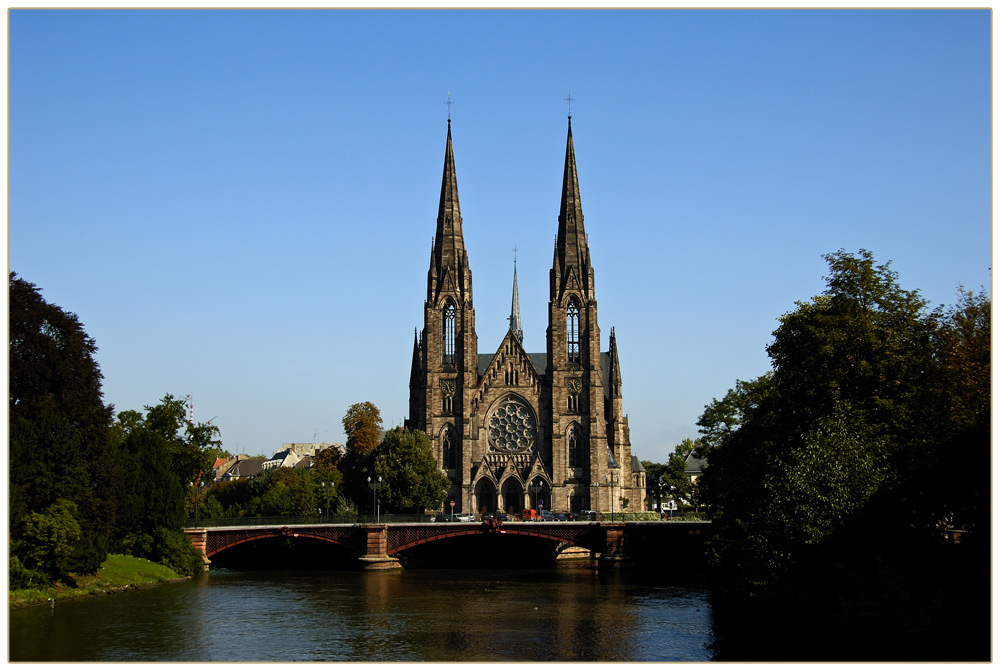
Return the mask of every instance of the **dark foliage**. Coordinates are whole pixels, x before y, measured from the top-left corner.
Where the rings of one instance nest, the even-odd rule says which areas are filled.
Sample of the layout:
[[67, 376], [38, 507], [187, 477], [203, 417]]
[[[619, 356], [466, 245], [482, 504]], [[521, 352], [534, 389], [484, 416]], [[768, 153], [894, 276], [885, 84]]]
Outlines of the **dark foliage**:
[[[783, 317], [768, 351], [774, 370], [752, 382], [741, 382], [722, 399], [710, 403], [700, 421], [708, 464], [700, 490], [712, 513], [714, 537], [709, 548], [715, 569], [719, 659], [838, 660], [963, 660], [988, 658], [988, 606], [989, 488], [989, 298], [964, 292], [955, 308], [930, 310], [916, 292], [902, 290], [888, 265], [876, 265], [867, 251], [855, 256], [842, 251], [827, 257], [831, 271], [826, 292]], [[957, 528], [965, 534], [960, 545], [950, 542], [948, 530]]]
[[118, 506], [106, 485], [113, 465], [108, 452], [108, 432], [113, 410], [103, 402], [100, 370], [94, 358], [96, 344], [85, 332], [77, 316], [45, 301], [37, 287], [11, 273], [9, 277], [9, 410], [10, 432], [9, 476], [10, 492], [9, 503], [11, 538], [16, 543], [21, 537], [27, 515], [42, 512], [61, 498], [76, 504], [75, 517], [83, 533], [65, 562], [68, 569], [85, 573], [95, 572], [107, 555], [113, 510]]

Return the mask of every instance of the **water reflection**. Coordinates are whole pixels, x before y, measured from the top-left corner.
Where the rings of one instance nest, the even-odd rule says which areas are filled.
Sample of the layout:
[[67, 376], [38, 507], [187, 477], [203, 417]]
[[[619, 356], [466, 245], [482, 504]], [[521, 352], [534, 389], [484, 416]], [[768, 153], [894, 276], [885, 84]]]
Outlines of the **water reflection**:
[[180, 584], [12, 612], [10, 620], [11, 661], [689, 661], [709, 659], [711, 620], [705, 589], [664, 585], [647, 577], [618, 571], [598, 572], [594, 563], [565, 562], [553, 569], [471, 570], [414, 570], [371, 572], [251, 572], [214, 570], [208, 575]]

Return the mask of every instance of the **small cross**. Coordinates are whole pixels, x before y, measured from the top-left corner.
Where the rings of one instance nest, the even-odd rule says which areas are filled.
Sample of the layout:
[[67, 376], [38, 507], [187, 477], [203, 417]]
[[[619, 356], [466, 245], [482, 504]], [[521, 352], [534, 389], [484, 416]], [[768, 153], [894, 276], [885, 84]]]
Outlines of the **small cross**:
[[515, 264], [516, 264], [518, 248], [515, 246], [513, 250], [514, 254], [514, 258]]
[[449, 91], [448, 98], [448, 99], [444, 104], [448, 105], [448, 121], [450, 121], [450, 108], [453, 103], [450, 98], [450, 93]]
[[569, 93], [565, 100], [566, 100], [568, 104], [568, 114], [571, 118], [571, 104], [574, 99], [573, 99]]

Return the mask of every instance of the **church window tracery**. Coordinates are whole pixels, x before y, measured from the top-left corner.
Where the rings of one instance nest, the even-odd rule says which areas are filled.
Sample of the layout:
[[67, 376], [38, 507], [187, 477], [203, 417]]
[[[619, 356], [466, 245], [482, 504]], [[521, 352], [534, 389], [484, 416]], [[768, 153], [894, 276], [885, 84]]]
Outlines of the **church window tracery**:
[[570, 428], [568, 437], [569, 459], [569, 468], [575, 468], [582, 467], [584, 463], [582, 451], [582, 443], [578, 426], [574, 425]]
[[492, 447], [499, 451], [516, 452], [528, 450], [533, 443], [537, 431], [534, 413], [524, 401], [513, 395], [509, 395], [499, 404], [490, 416], [487, 423], [489, 440]]
[[444, 469], [453, 469], [458, 467], [458, 442], [453, 428], [449, 425], [444, 432], [442, 442], [442, 458]]
[[574, 298], [570, 303], [567, 309], [567, 354], [569, 362], [580, 362], [580, 355], [579, 321], [580, 315], [579, 308]]
[[444, 355], [443, 359], [445, 364], [455, 365], [455, 337], [456, 307], [450, 300], [444, 310], [443, 320], [444, 348]]

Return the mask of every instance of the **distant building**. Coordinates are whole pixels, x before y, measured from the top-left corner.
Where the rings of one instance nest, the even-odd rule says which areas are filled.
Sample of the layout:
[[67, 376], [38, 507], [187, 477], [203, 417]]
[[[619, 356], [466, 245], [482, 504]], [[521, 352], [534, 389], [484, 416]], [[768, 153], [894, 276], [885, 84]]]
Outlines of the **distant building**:
[[286, 443], [281, 446], [281, 450], [270, 459], [265, 462], [262, 470], [269, 470], [273, 468], [296, 468], [305, 458], [310, 460], [306, 463], [311, 463], [311, 458], [323, 451], [329, 449], [337, 449], [341, 456], [345, 453], [344, 445], [337, 443]]
[[254, 477], [262, 472], [263, 464], [268, 460], [260, 458], [251, 458], [244, 455], [239, 455], [233, 459], [232, 465], [216, 479], [226, 481], [250, 478]]

